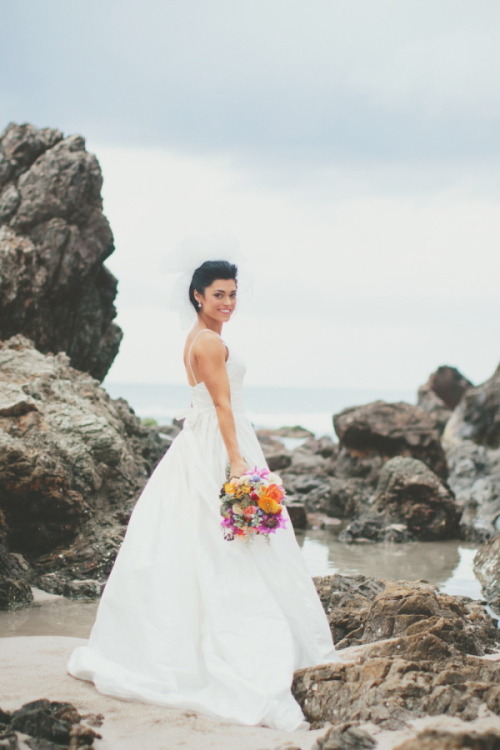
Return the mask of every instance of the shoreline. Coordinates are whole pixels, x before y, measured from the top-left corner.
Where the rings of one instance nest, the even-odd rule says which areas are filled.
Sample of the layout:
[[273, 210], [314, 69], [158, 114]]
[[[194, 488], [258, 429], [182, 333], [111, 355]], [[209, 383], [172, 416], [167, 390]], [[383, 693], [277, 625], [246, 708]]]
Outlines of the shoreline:
[[[98, 731], [102, 736], [95, 746], [102, 750], [139, 750], [146, 746], [150, 750], [228, 750], [313, 750], [316, 741], [325, 735], [331, 727], [329, 723], [321, 729], [284, 732], [263, 727], [249, 727], [211, 718], [191, 711], [115, 699], [98, 693], [92, 684], [71, 678], [66, 671], [67, 661], [72, 650], [84, 641], [77, 638], [46, 636], [19, 636], [0, 639], [0, 681], [1, 707], [5, 710], [14, 710], [27, 702], [41, 698], [69, 701], [83, 714], [103, 714], [104, 720]], [[444, 715], [429, 716], [409, 720], [407, 728], [398, 730], [384, 730], [370, 723], [360, 725], [376, 742], [376, 750], [391, 750], [423, 729], [432, 728], [453, 732], [474, 730], [482, 732], [493, 730], [500, 731], [500, 718], [485, 709], [477, 719], [467, 722]], [[372, 645], [349, 647], [338, 652], [342, 663], [355, 663]], [[500, 662], [500, 652], [481, 658]]]

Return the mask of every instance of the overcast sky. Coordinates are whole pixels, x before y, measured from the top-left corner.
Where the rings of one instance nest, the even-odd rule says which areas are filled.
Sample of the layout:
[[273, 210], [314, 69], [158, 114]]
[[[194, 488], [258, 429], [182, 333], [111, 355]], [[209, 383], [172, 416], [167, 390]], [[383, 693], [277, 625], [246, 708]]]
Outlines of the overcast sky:
[[236, 248], [252, 281], [252, 293], [242, 290], [242, 308], [226, 330], [225, 337], [247, 353], [248, 383], [370, 388], [416, 389], [439, 364], [454, 364], [476, 383], [486, 379], [498, 364], [500, 332], [499, 172], [500, 140], [500, 4], [493, 0], [107, 0], [5, 0], [1, 4], [0, 51], [0, 110], [3, 122], [28, 122], [86, 136], [88, 149], [97, 155], [104, 173], [104, 208], [115, 234], [116, 250], [107, 263], [119, 280], [118, 319], [126, 335], [108, 379], [116, 381], [182, 382], [181, 348], [184, 334], [168, 304], [173, 277], [168, 272], [170, 259], [179, 247]]

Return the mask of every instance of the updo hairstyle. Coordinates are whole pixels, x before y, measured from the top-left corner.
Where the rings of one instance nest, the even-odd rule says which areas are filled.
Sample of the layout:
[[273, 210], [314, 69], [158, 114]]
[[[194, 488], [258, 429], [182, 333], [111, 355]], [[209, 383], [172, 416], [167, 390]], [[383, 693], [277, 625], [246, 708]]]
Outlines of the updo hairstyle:
[[205, 289], [211, 285], [216, 279], [233, 279], [237, 282], [237, 266], [227, 261], [220, 260], [216, 261], [206, 261], [195, 270], [189, 288], [189, 299], [197, 313], [199, 308], [196, 300], [194, 296], [194, 290], [203, 295]]

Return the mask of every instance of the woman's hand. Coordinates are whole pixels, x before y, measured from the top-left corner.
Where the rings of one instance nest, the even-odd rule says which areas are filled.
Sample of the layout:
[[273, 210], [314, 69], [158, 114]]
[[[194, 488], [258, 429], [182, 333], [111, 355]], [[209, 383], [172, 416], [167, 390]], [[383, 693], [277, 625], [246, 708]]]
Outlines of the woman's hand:
[[249, 469], [248, 464], [244, 458], [239, 459], [234, 461], [230, 463], [229, 479], [238, 478]]

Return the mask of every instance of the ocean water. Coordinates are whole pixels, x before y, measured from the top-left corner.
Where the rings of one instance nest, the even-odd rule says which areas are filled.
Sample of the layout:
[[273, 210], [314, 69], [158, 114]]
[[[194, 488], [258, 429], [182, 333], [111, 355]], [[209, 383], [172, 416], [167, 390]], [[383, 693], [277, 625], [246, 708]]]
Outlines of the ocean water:
[[[375, 400], [415, 402], [416, 394], [412, 391], [371, 389], [361, 390], [352, 389], [248, 386], [245, 390], [245, 399], [248, 414], [256, 428], [278, 428], [282, 426], [300, 425], [311, 431], [317, 436], [324, 435], [334, 436], [332, 420], [332, 415], [339, 412], [344, 408], [368, 403]], [[123, 397], [128, 401], [138, 416], [153, 418], [159, 423], [170, 423], [175, 414], [190, 405], [190, 390], [188, 385], [104, 382], [104, 386], [113, 398]]]

